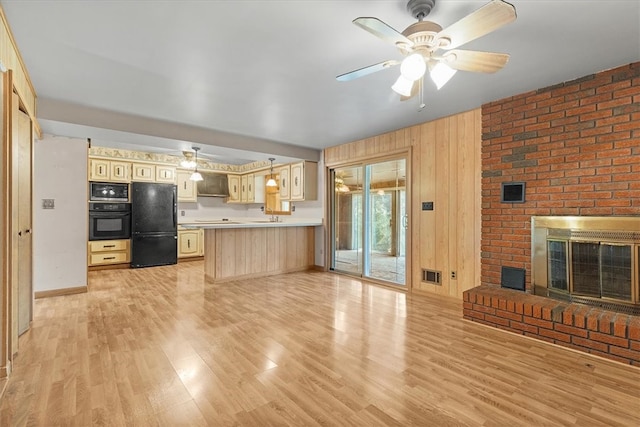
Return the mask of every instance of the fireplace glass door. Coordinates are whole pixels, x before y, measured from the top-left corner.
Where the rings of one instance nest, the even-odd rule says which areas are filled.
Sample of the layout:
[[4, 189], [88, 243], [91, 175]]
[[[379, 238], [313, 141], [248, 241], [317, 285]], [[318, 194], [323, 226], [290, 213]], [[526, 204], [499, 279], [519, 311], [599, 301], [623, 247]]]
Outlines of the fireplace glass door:
[[598, 298], [607, 298], [628, 301], [632, 301], [633, 284], [633, 245], [604, 242], [589, 242], [553, 240], [549, 239], [547, 243], [548, 269], [548, 281], [549, 287], [558, 290], [568, 292], [574, 295]]

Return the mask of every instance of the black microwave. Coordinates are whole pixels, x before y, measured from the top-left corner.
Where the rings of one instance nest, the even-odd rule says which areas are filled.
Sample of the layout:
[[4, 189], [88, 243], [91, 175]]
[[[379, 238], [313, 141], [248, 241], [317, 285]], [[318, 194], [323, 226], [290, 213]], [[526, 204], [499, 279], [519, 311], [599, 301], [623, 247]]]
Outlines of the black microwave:
[[90, 182], [90, 191], [89, 196], [90, 201], [101, 201], [124, 202], [129, 202], [129, 184], [123, 183]]

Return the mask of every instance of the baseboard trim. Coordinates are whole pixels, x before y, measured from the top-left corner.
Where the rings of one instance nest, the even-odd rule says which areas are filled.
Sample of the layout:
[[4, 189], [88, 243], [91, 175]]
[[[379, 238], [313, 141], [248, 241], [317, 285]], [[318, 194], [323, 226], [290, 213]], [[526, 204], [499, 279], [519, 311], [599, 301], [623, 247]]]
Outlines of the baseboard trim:
[[35, 299], [52, 297], [84, 293], [88, 291], [88, 286], [79, 286], [81, 287], [65, 288], [46, 291], [38, 291], [34, 293]]

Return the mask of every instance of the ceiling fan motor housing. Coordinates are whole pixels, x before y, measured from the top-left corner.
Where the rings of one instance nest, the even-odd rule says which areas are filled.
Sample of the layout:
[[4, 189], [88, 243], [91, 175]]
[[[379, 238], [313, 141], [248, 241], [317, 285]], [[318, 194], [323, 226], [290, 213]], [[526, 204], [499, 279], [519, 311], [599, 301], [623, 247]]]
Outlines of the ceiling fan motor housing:
[[[441, 26], [433, 22], [427, 21], [419, 21], [406, 28], [402, 33], [406, 37], [413, 42], [413, 46], [409, 50], [413, 52], [422, 51], [428, 56], [442, 46], [439, 39], [437, 39], [437, 34], [442, 30]], [[403, 46], [398, 46], [402, 51]]]
[[421, 20], [427, 16], [435, 5], [435, 0], [409, 0], [407, 5], [407, 9], [414, 18]]

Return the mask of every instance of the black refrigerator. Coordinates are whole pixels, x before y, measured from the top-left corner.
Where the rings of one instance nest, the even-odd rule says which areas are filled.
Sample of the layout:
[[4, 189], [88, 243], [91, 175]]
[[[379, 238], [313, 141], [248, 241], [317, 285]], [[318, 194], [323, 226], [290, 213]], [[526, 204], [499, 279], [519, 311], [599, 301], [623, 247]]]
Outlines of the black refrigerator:
[[131, 267], [137, 268], [173, 264], [177, 264], [177, 185], [153, 183], [132, 182], [131, 190]]

